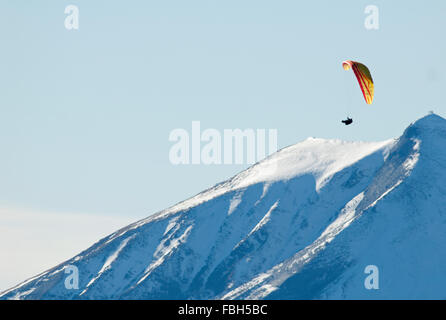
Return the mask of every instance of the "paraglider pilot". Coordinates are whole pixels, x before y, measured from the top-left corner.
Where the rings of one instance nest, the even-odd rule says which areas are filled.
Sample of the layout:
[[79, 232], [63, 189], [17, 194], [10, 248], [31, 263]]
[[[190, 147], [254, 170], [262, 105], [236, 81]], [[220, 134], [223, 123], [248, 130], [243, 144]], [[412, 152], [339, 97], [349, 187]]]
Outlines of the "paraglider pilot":
[[345, 120], [340, 121], [346, 125], [348, 125], [352, 123], [354, 121], [350, 118], [348, 116], [346, 120]]

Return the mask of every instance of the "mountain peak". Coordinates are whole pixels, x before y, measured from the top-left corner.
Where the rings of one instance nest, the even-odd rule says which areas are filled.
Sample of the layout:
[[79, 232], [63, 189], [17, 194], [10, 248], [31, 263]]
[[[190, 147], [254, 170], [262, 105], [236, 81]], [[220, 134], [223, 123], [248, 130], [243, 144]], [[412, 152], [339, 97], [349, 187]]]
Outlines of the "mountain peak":
[[422, 129], [436, 129], [440, 128], [442, 129], [446, 129], [446, 119], [434, 113], [430, 113], [414, 122], [411, 126]]
[[431, 113], [419, 119], [407, 127], [403, 134], [399, 140], [399, 144], [403, 143], [407, 140], [422, 140], [424, 144], [427, 143], [432, 146], [435, 145], [437, 146], [443, 144], [446, 138], [446, 119], [445, 119], [438, 115]]

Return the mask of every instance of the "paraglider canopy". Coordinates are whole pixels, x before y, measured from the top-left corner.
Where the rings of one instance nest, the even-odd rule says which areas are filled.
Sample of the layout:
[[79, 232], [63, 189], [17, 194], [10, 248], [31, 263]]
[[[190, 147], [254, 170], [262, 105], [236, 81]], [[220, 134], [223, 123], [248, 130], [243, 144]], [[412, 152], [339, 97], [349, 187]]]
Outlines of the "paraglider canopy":
[[365, 100], [367, 104], [371, 104], [373, 100], [374, 94], [374, 85], [372, 77], [370, 72], [368, 68], [364, 64], [350, 60], [342, 61], [342, 65], [345, 70], [353, 69], [354, 73], [356, 77], [362, 92]]

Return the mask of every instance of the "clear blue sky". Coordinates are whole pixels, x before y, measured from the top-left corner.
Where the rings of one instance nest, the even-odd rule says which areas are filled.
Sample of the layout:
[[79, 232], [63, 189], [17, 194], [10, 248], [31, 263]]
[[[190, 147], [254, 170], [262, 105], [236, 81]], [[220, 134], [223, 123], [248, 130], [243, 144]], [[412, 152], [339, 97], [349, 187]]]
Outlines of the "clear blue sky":
[[[277, 128], [279, 148], [295, 143], [309, 136], [353, 140], [382, 140], [399, 136], [409, 123], [433, 110], [445, 117], [444, 92], [446, 86], [445, 59], [446, 1], [307, 1], [204, 1], [21, 1], [3, 0], [0, 4], [0, 148], [0, 206], [57, 212], [82, 212], [125, 217], [143, 217], [167, 207], [235, 174], [247, 166], [174, 166], [169, 162], [168, 153], [172, 143], [168, 141], [169, 132], [176, 128], [190, 129], [191, 121], [199, 119], [203, 128]], [[361, 61], [370, 67], [375, 81], [375, 99], [372, 106], [365, 105], [352, 72], [342, 70], [341, 62], [346, 59]], [[70, 4], [78, 5], [80, 12], [80, 30], [70, 32], [64, 28], [64, 8]], [[365, 30], [365, 7], [370, 4], [379, 6], [380, 30]], [[349, 113], [355, 119], [354, 126], [346, 127], [339, 123]]]

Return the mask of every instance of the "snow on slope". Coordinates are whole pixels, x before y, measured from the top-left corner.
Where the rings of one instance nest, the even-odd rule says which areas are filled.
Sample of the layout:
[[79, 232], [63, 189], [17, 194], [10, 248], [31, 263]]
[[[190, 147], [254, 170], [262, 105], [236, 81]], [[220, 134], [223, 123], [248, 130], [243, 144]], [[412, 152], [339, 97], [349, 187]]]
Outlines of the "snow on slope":
[[[446, 281], [427, 281], [433, 288], [417, 291], [407, 289], [421, 286], [424, 270], [439, 277], [446, 258], [441, 254], [445, 242], [446, 200], [444, 186], [445, 171], [446, 120], [432, 114], [410, 126], [400, 139], [381, 142], [348, 142], [310, 138], [293, 146], [283, 149], [232, 178], [172, 207], [115, 232], [72, 259], [3, 293], [0, 298], [13, 299], [178, 299], [199, 298], [203, 299], [286, 298], [331, 298], [420, 297], [422, 293], [435, 298], [441, 297], [439, 289]], [[383, 268], [383, 289], [373, 293], [364, 289], [364, 268], [369, 263]], [[79, 270], [79, 290], [67, 290], [64, 285], [67, 265], [76, 265]], [[398, 271], [404, 275], [397, 281]], [[397, 265], [395, 259], [406, 264]]]

